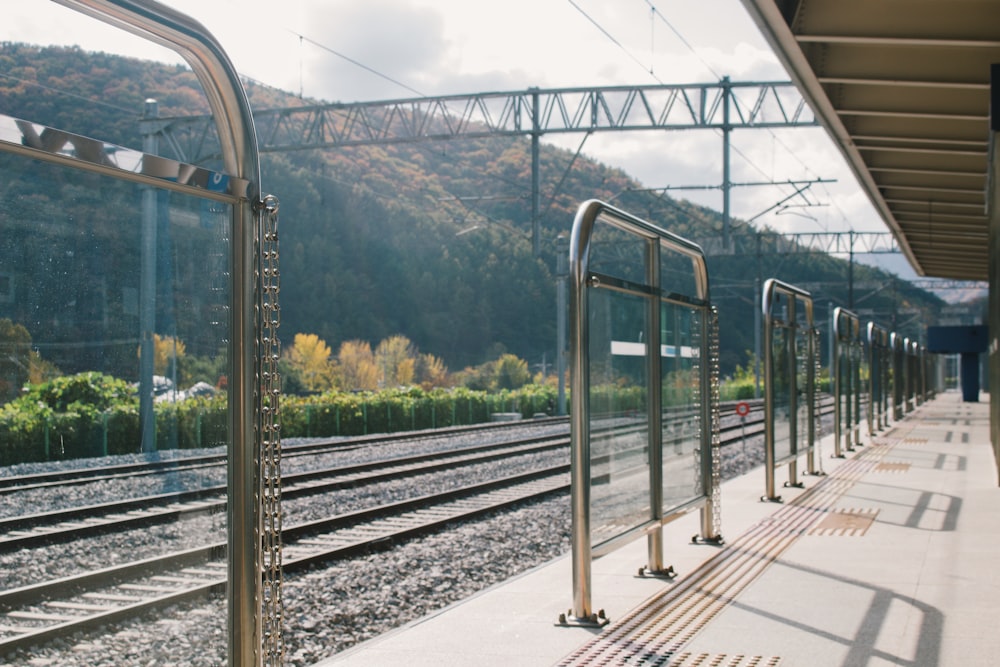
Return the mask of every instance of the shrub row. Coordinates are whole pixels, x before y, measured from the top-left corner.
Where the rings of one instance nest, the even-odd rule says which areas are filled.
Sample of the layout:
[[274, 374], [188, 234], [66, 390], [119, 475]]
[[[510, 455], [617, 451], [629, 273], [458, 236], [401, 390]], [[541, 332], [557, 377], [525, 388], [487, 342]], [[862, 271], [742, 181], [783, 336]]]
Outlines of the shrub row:
[[[488, 422], [494, 413], [516, 413], [526, 419], [540, 413], [556, 414], [556, 387], [545, 385], [528, 385], [516, 390], [505, 390], [495, 394], [463, 388], [426, 390], [416, 389], [355, 393], [336, 392], [310, 396], [283, 396], [279, 417], [282, 438], [345, 436], [439, 428]], [[0, 465], [83, 458], [139, 452], [141, 445], [141, 426], [135, 398], [100, 408], [77, 401], [65, 405], [63, 412], [48, 406], [44, 401], [16, 401], [0, 408]], [[213, 398], [194, 398], [174, 404], [160, 402], [155, 406], [157, 450], [192, 449], [226, 445], [228, 428], [225, 399], [221, 396]], [[611, 414], [645, 410], [646, 393], [642, 388], [609, 386], [591, 387], [591, 407], [595, 414]], [[722, 400], [740, 400], [753, 397], [753, 383], [727, 383]], [[677, 401], [684, 402], [689, 398], [678, 396]]]
[[[517, 390], [506, 390], [496, 394], [463, 389], [423, 391], [419, 389], [356, 393], [334, 393], [305, 397], [290, 396], [282, 398], [280, 420], [282, 438], [349, 436], [446, 427], [486, 422], [497, 412], [518, 413], [525, 419], [539, 413], [554, 413], [555, 388], [530, 385]], [[141, 429], [137, 402], [133, 400], [99, 409], [76, 401], [60, 412], [39, 401], [11, 403], [0, 409], [0, 465], [85, 458], [114, 454], [137, 453], [141, 447]], [[224, 397], [190, 399], [176, 404], [158, 403], [155, 407], [157, 450], [201, 448], [226, 445], [228, 422]]]

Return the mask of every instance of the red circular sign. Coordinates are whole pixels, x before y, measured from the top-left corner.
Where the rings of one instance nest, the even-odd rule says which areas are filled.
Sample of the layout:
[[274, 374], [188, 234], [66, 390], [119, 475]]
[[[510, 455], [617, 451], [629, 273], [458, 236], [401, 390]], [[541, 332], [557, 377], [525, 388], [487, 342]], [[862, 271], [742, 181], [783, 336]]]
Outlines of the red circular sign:
[[742, 416], [747, 416], [750, 412], [750, 407], [748, 403], [744, 402], [738, 402], [735, 409], [737, 415]]

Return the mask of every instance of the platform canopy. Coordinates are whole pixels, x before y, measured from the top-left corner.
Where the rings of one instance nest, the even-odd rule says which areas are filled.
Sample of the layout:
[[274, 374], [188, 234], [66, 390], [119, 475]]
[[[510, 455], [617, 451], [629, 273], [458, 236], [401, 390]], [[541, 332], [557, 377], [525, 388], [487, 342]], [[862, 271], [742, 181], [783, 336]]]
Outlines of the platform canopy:
[[1000, 0], [742, 0], [834, 140], [916, 271], [923, 276], [968, 280], [988, 280], [990, 200], [997, 199], [995, 180], [990, 180], [990, 143], [996, 141], [990, 130], [991, 66], [1000, 63]]

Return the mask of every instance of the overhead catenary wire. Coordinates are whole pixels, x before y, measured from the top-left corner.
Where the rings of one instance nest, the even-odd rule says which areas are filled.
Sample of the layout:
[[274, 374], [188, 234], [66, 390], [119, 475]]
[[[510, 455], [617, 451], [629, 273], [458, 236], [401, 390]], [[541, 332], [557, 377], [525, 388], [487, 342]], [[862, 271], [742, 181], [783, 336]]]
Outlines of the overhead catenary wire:
[[577, 10], [582, 15], [600, 32], [615, 45], [633, 61], [641, 67], [660, 84], [664, 83], [651, 70], [646, 70], [646, 66], [642, 62], [642, 61], [633, 54], [616, 38], [595, 19], [589, 14], [573, 0], [567, 0], [571, 6]]
[[355, 59], [332, 48], [318, 41], [293, 30], [286, 28], [286, 30], [299, 38], [299, 39], [309, 43], [316, 47], [340, 58], [374, 75], [415, 94], [422, 97], [426, 97], [426, 94]]
[[[703, 58], [681, 32], [650, 0], [642, 0], [650, 9], [653, 16], [659, 19], [701, 63], [715, 78], [721, 80], [722, 76]], [[794, 159], [804, 168], [807, 174], [811, 174], [819, 178], [818, 174], [807, 164], [786, 144], [781, 139], [772, 129], [766, 128], [776, 142]], [[758, 166], [745, 154], [733, 145], [729, 147], [748, 164], [761, 174], [767, 177], [765, 171]], [[840, 214], [843, 220], [848, 223], [847, 216], [835, 201], [834, 206]], [[829, 198], [833, 200], [828, 188], [824, 184], [823, 189]], [[734, 97], [734, 102], [739, 106], [740, 100]]]

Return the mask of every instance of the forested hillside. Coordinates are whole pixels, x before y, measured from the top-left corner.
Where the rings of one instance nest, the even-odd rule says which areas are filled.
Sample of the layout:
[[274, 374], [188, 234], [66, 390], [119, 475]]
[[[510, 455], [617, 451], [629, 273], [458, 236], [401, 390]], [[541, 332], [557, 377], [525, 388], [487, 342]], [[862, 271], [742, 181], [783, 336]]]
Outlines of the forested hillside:
[[[282, 339], [287, 345], [297, 333], [315, 333], [334, 349], [349, 339], [375, 342], [397, 333], [407, 336], [421, 351], [442, 358], [453, 371], [499, 357], [500, 352], [511, 352], [535, 365], [556, 358], [555, 267], [556, 236], [569, 231], [577, 206], [587, 198], [614, 199], [615, 204], [679, 235], [698, 240], [718, 237], [722, 219], [715, 211], [639, 190], [641, 185], [619, 170], [544, 144], [541, 157], [542, 205], [541, 257], [533, 257], [530, 235], [530, 148], [527, 138], [486, 139], [263, 154], [263, 191], [277, 195], [281, 203]], [[0, 113], [135, 147], [141, 146], [137, 122], [147, 98], [157, 98], [162, 116], [201, 115], [208, 109], [190, 70], [71, 49], [49, 49], [6, 43], [0, 45]], [[710, 257], [713, 298], [720, 308], [723, 372], [747, 362], [746, 352], [754, 347], [754, 295], [760, 280], [775, 277], [794, 284], [825, 285], [815, 296], [822, 305], [847, 305], [847, 263], [823, 255], [780, 252], [768, 236], [757, 245], [754, 229], [737, 222], [732, 233], [737, 246], [762, 249], [760, 254]], [[938, 298], [902, 283], [886, 289], [892, 278], [867, 267], [854, 267], [857, 284], [880, 284], [883, 288], [859, 300], [891, 326], [891, 314], [940, 306]], [[253, 83], [247, 90], [254, 109], [301, 105], [306, 100]]]

